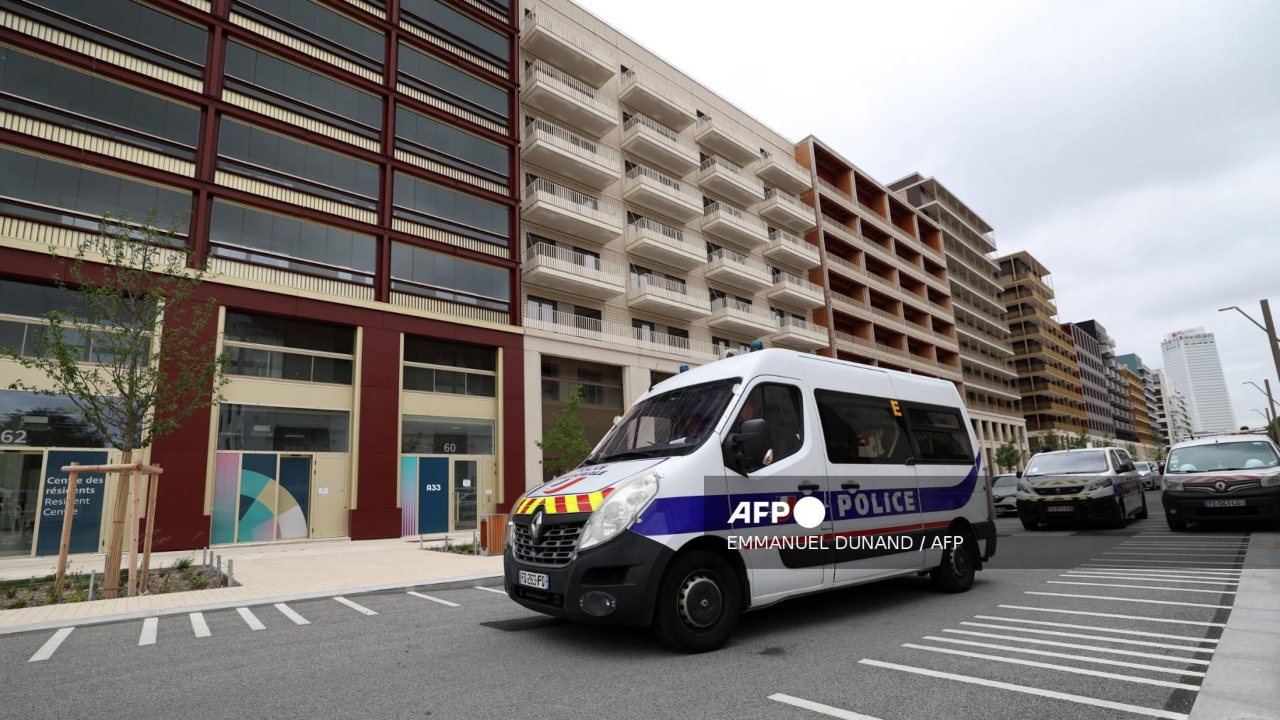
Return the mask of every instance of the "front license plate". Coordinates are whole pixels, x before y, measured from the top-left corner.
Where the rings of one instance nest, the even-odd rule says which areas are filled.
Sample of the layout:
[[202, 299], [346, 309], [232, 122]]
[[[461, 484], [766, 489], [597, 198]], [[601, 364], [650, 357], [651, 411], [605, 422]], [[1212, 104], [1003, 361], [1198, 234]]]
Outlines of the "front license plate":
[[1066, 505], [1051, 505], [1046, 508], [1048, 512], [1073, 512], [1073, 507]]
[[549, 590], [549, 575], [542, 573], [536, 573], [522, 570], [518, 572], [518, 584], [540, 590]]
[[1223, 499], [1219, 500], [1208, 500], [1204, 501], [1204, 507], [1242, 507], [1246, 505], [1246, 501], [1242, 499]]

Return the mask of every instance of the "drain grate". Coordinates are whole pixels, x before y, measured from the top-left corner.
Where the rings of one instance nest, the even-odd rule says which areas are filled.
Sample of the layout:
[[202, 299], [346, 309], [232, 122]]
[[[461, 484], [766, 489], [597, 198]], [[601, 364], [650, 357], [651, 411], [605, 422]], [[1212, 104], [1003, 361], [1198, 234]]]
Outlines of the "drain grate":
[[554, 618], [538, 618], [523, 618], [479, 623], [480, 625], [508, 632], [516, 632], [540, 629], [561, 624], [564, 621]]

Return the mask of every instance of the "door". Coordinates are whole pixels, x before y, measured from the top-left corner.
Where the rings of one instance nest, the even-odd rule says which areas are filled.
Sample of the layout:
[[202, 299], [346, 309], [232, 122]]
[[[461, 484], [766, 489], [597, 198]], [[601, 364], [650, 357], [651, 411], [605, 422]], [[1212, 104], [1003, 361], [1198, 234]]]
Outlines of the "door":
[[478, 498], [480, 479], [478, 469], [478, 461], [473, 459], [453, 459], [452, 464], [454, 496], [453, 519], [453, 529], [459, 531], [477, 529]]
[[344, 537], [348, 535], [349, 504], [348, 499], [349, 473], [349, 457], [345, 455], [333, 455], [322, 454], [313, 456], [311, 492], [310, 531], [312, 538]]
[[312, 457], [308, 455], [282, 455], [279, 461], [278, 485], [276, 502], [277, 514], [277, 539], [303, 539], [308, 537], [310, 528], [310, 515], [312, 495]]
[[934, 546], [932, 538], [946, 529], [955, 518], [963, 516], [974, 522], [988, 518], [988, 511], [985, 474], [980, 465], [981, 457], [974, 448], [971, 429], [957, 407], [915, 402], [905, 402], [900, 405], [905, 409], [908, 428], [911, 434], [920, 501], [921, 540], [929, 542], [928, 548], [915, 554], [923, 560], [924, 567], [935, 567], [942, 562], [943, 548]]
[[0, 456], [0, 556], [29, 556], [32, 552], [40, 495], [43, 455], [39, 452], [2, 452]]
[[[806, 495], [816, 497], [825, 504], [828, 496], [827, 480], [821, 452], [815, 450], [814, 409], [801, 384], [792, 378], [763, 377], [755, 380], [741, 395], [726, 431], [726, 437], [740, 431], [747, 420], [764, 419], [767, 442], [766, 465], [748, 468], [747, 476], [725, 469], [730, 508], [753, 507], [751, 503], [783, 501], [793, 505]], [[802, 527], [791, 513], [775, 522], [769, 517], [731, 515], [730, 534], [740, 537], [749, 537], [776, 544], [741, 550], [749, 575], [754, 604], [768, 603], [789, 595], [820, 588], [828, 574], [828, 555], [825, 550], [811, 546], [807, 539], [821, 535], [830, 529], [826, 516], [815, 527]]]
[[449, 531], [450, 507], [450, 466], [449, 459], [444, 457], [420, 457], [417, 462], [418, 480], [417, 508], [419, 534], [436, 533], [444, 533]]

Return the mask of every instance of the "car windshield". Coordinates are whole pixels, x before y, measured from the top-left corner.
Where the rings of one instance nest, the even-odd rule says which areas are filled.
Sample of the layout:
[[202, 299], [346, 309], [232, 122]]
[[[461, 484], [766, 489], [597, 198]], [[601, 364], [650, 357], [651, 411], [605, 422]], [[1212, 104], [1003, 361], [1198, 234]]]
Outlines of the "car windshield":
[[586, 464], [596, 464], [618, 460], [668, 456], [688, 454], [701, 445], [711, 432], [723, 414], [739, 379], [734, 378], [695, 385], [668, 391], [639, 402], [617, 423], [592, 455], [587, 459]]
[[1017, 477], [1011, 475], [997, 476], [993, 482], [993, 487], [1014, 487], [1017, 483]]
[[1264, 441], [1237, 441], [1192, 446], [1174, 449], [1170, 454], [1166, 467], [1166, 474], [1216, 471], [1268, 469], [1280, 466], [1280, 460], [1271, 444]]
[[1108, 468], [1105, 451], [1095, 451], [1093, 452], [1069, 452], [1038, 455], [1032, 458], [1025, 473], [1026, 476], [1061, 474], [1084, 474], [1106, 472]]
[[1151, 469], [1149, 463], [1145, 462], [1136, 462], [1135, 465], [1137, 470], [1142, 471], [1147, 471]]

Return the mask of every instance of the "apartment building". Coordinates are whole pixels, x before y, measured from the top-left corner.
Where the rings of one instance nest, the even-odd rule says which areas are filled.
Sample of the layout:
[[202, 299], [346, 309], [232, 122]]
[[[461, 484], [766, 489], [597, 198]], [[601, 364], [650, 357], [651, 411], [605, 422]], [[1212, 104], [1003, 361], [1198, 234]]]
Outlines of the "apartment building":
[[[68, 255], [95, 232], [103, 213], [140, 220], [154, 208], [163, 227], [176, 217], [172, 248], [213, 272], [200, 294], [218, 305], [217, 322], [203, 330], [231, 360], [224, 402], [191, 418], [180, 431], [156, 441], [149, 459], [165, 467], [155, 522], [158, 549], [328, 536], [385, 537], [474, 527], [477, 517], [512, 502], [525, 486], [518, 222], [516, 12], [507, 0], [380, 0], [341, 2], [306, 0], [4, 0], [0, 5], [0, 285], [0, 342], [27, 352], [47, 310], [66, 308], [70, 300], [49, 285], [58, 268], [48, 247]], [[41, 477], [70, 460], [105, 460], [103, 441], [85, 430], [67, 399], [1, 390], [5, 426], [0, 482], [20, 519], [0, 530], [2, 553], [42, 554], [54, 530], [40, 527]], [[0, 388], [18, 378], [50, 386], [12, 363], [0, 362]], [[72, 551], [97, 551], [104, 537], [94, 536]]]
[[1130, 445], [1131, 453], [1141, 459], [1154, 459], [1155, 438], [1153, 425], [1147, 413], [1145, 385], [1138, 373], [1125, 364], [1119, 364], [1118, 372], [1125, 384], [1126, 391], [1123, 399], [1127, 406], [1132, 429], [1123, 431], [1117, 434], [1117, 439]]
[[1021, 412], [1017, 372], [1013, 369], [1009, 330], [1004, 318], [1005, 308], [1000, 302], [1001, 285], [995, 280], [999, 269], [991, 257], [997, 250], [992, 226], [935, 178], [913, 173], [888, 186], [936, 224], [941, 231], [967, 404], [977, 437], [991, 468], [995, 448], [1010, 441], [1026, 452], [1026, 424]]
[[1227, 388], [1214, 335], [1200, 327], [1171, 333], [1164, 338], [1161, 345], [1165, 370], [1172, 385], [1186, 400], [1193, 433], [1197, 435], [1232, 431], [1237, 427], [1235, 415]]
[[1058, 447], [1071, 436], [1087, 431], [1087, 412], [1081, 387], [1080, 370], [1073, 341], [1056, 320], [1057, 310], [1047, 268], [1028, 252], [1020, 251], [996, 259], [999, 269], [998, 279], [1002, 286], [1001, 301], [1005, 306], [1010, 327], [1014, 366], [1018, 373], [1022, 404], [1031, 450]]
[[1115, 361], [1119, 364], [1129, 368], [1141, 381], [1143, 388], [1143, 400], [1141, 412], [1144, 423], [1151, 431], [1153, 449], [1167, 444], [1167, 437], [1160, 428], [1159, 381], [1156, 371], [1145, 364], [1139, 355], [1132, 353], [1116, 356]]
[[1159, 410], [1158, 423], [1168, 446], [1191, 438], [1191, 426], [1189, 413], [1185, 397], [1174, 388], [1166, 372], [1162, 369], [1156, 371], [1158, 404]]
[[[1061, 328], [1071, 336], [1075, 350], [1080, 372], [1081, 390], [1085, 402], [1087, 430], [1089, 435], [1099, 440], [1109, 440], [1115, 437], [1115, 422], [1109, 392], [1106, 363], [1103, 358], [1099, 335], [1094, 335], [1101, 329], [1095, 322], [1087, 324], [1065, 323]], [[1100, 332], [1101, 337], [1106, 337], [1104, 332]]]

